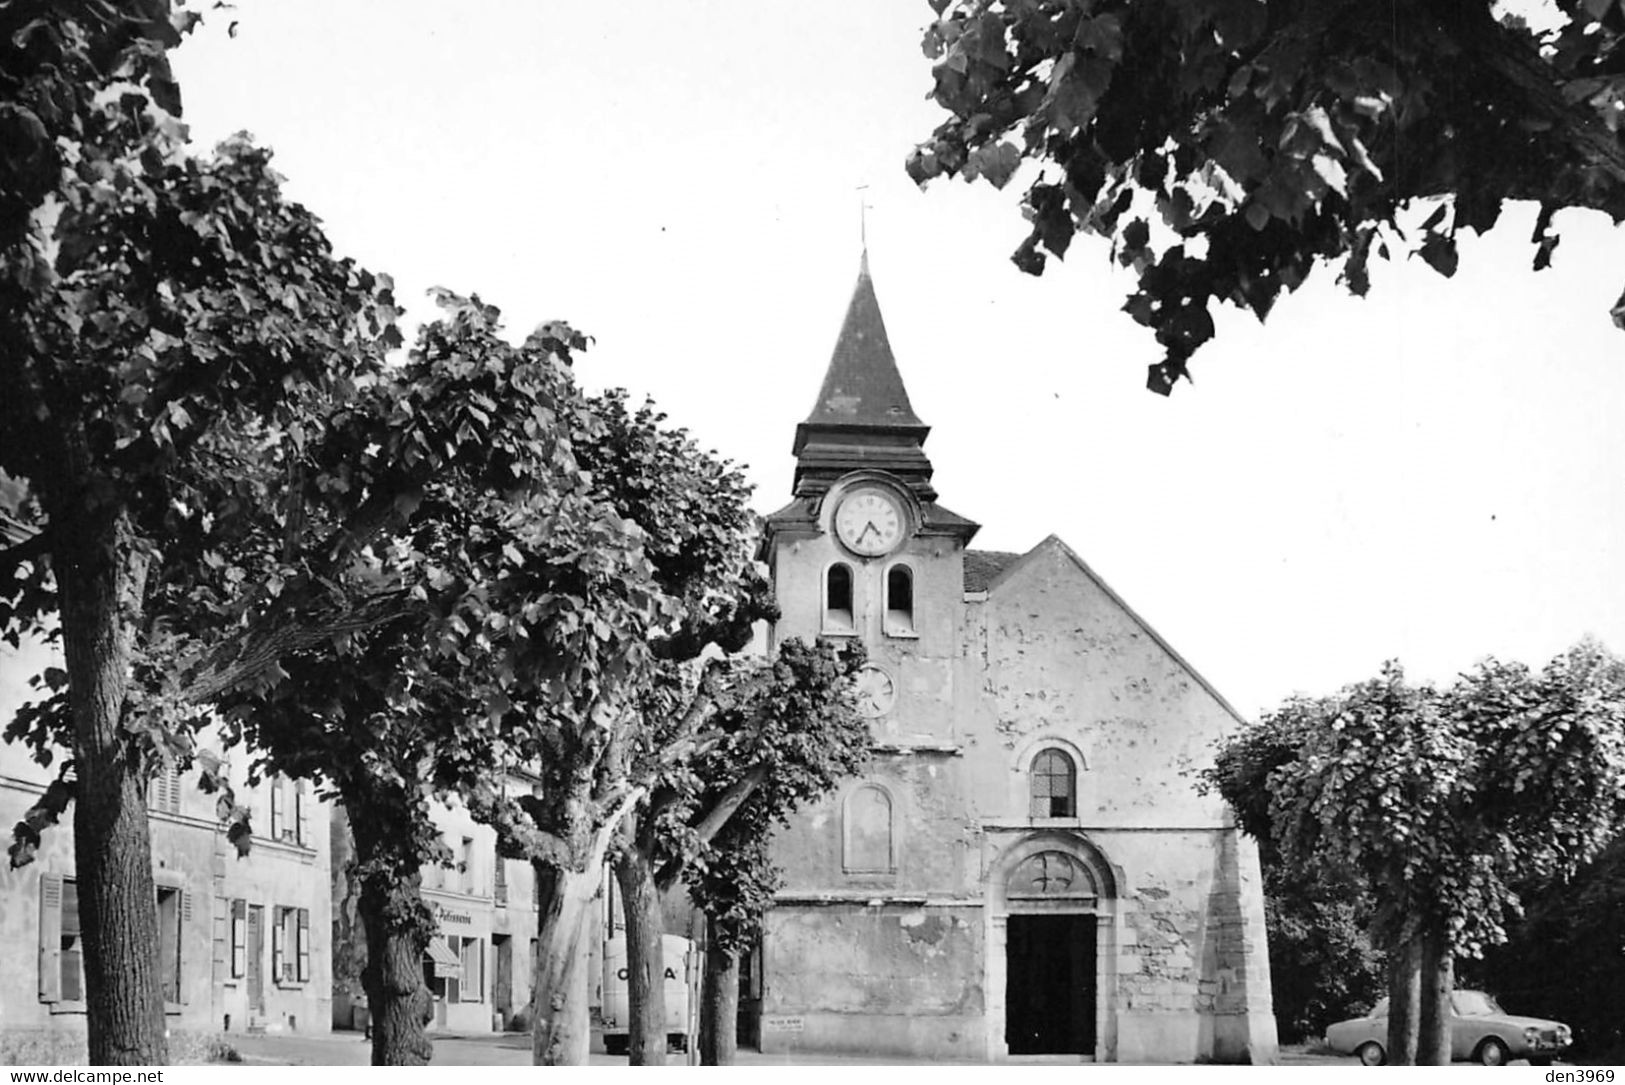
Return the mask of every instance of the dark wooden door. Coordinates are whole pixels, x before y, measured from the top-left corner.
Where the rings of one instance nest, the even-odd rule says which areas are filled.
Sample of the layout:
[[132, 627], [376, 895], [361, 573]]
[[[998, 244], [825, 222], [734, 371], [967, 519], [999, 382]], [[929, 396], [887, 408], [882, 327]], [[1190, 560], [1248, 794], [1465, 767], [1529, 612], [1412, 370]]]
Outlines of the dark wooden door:
[[1010, 1054], [1093, 1054], [1095, 1047], [1095, 1023], [1096, 921], [1093, 915], [1011, 915], [1007, 925], [1006, 1042]]
[[492, 995], [493, 1008], [502, 1015], [504, 1028], [513, 1014], [513, 975], [512, 940], [509, 935], [495, 934], [492, 938], [496, 964]]

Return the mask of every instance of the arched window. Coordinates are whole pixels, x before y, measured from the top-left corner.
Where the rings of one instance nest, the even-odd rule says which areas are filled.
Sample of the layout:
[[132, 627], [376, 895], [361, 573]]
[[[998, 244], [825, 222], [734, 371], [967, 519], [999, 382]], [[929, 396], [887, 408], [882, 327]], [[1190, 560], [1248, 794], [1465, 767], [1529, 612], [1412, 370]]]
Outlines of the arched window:
[[1031, 818], [1076, 817], [1076, 770], [1071, 758], [1060, 749], [1050, 748], [1041, 751], [1034, 757], [1030, 772]]
[[843, 851], [843, 869], [849, 873], [889, 873], [895, 869], [893, 847], [892, 802], [885, 789], [876, 785], [862, 785], [850, 792], [845, 805]]
[[824, 620], [823, 624], [825, 631], [850, 632], [855, 628], [854, 617], [853, 575], [850, 567], [843, 563], [835, 563], [829, 567], [826, 575]]
[[892, 635], [911, 635], [915, 633], [913, 580], [911, 567], [900, 562], [888, 570], [886, 580], [886, 592], [885, 631]]

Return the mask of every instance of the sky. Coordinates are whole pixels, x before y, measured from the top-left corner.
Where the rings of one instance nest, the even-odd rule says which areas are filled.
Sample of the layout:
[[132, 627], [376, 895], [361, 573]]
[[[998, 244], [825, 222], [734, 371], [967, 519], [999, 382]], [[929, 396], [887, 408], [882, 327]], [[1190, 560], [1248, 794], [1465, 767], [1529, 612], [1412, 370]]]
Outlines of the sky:
[[1488, 654], [1539, 665], [1587, 633], [1625, 653], [1625, 426], [1625, 336], [1607, 316], [1625, 284], [1625, 231], [1588, 212], [1564, 213], [1552, 268], [1531, 271], [1533, 207], [1510, 205], [1496, 231], [1463, 241], [1459, 273], [1445, 281], [1416, 258], [1375, 266], [1368, 298], [1349, 297], [1323, 267], [1264, 324], [1231, 309], [1217, 314], [1219, 332], [1170, 399], [1144, 390], [1145, 368], [1161, 355], [1150, 334], [1119, 311], [1133, 280], [1111, 264], [1105, 241], [1085, 236], [1039, 279], [1019, 273], [1007, 259], [1026, 233], [1019, 209], [1022, 176], [1003, 191], [953, 180], [918, 190], [902, 171], [906, 153], [942, 120], [919, 39], [933, 12], [924, 0], [818, 5], [773, 0], [464, 0], [243, 0], [209, 18], [174, 58], [193, 140], [201, 151], [240, 129], [273, 149], [289, 195], [320, 215], [339, 253], [392, 276], [413, 317], [428, 318], [430, 286], [475, 293], [501, 308], [516, 338], [546, 319], [564, 319], [596, 338], [577, 366], [584, 383], [647, 394], [706, 446], [745, 466], [764, 513], [789, 499], [794, 425], [810, 412], [858, 272], [862, 205], [872, 274], [898, 365], [923, 421], [942, 504], [984, 525], [974, 547], [1022, 551], [1058, 534], [1246, 716], [1297, 692], [1328, 693], [1398, 657], [1414, 677], [1443, 682]]

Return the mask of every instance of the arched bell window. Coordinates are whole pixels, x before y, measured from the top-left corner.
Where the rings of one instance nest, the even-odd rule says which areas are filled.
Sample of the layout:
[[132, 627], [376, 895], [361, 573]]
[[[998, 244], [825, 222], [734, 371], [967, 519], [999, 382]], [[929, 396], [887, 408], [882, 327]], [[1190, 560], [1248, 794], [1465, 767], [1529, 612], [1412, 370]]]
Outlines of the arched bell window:
[[1077, 817], [1076, 790], [1076, 768], [1071, 758], [1062, 749], [1048, 748], [1039, 752], [1032, 761], [1030, 772], [1030, 816], [1034, 818]]
[[889, 568], [886, 575], [885, 592], [885, 632], [890, 635], [911, 636], [915, 633], [914, 592], [912, 569], [906, 563], [896, 563]]
[[851, 632], [855, 629], [854, 584], [852, 569], [844, 563], [838, 562], [831, 565], [826, 572], [824, 596], [824, 612], [823, 627], [826, 632]]

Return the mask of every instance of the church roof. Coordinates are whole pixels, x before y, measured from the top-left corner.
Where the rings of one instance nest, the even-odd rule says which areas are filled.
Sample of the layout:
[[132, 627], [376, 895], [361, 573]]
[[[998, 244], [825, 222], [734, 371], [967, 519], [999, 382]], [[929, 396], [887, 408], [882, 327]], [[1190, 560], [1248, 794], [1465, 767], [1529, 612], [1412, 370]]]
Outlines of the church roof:
[[986, 591], [990, 583], [1006, 568], [1018, 560], [1022, 555], [1012, 552], [972, 550], [965, 550], [964, 555], [964, 592], [979, 592]]
[[804, 423], [811, 426], [825, 425], [891, 427], [925, 427], [914, 413], [890, 346], [865, 253], [854, 291], [815, 405]]
[[792, 491], [798, 496], [816, 496], [824, 492], [840, 477], [855, 470], [883, 470], [911, 488], [920, 500], [930, 502], [937, 496], [930, 483], [933, 468], [922, 447], [930, 429], [914, 412], [890, 346], [865, 254], [853, 293], [815, 404], [805, 421], [797, 426], [792, 451], [797, 458]]

